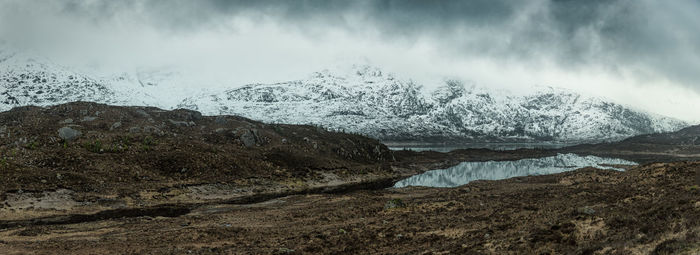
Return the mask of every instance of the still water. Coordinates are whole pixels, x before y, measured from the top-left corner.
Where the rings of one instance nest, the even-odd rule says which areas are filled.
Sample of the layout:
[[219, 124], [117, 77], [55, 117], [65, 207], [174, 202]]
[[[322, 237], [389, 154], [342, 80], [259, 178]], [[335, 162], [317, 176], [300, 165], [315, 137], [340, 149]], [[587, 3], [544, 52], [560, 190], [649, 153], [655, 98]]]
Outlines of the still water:
[[459, 149], [478, 149], [482, 148], [494, 150], [505, 150], [528, 149], [557, 149], [577, 144], [561, 143], [468, 143], [470, 144], [465, 144], [453, 146], [447, 146], [440, 144], [409, 144], [403, 145], [393, 144], [389, 144], [389, 149], [394, 150], [428, 151], [447, 152]]
[[637, 165], [637, 163], [620, 159], [608, 158], [604, 158], [593, 156], [588, 156], [582, 157], [575, 154], [559, 154], [556, 156], [532, 159], [525, 159], [514, 161], [463, 162], [456, 166], [445, 169], [432, 170], [397, 182], [394, 187], [398, 188], [409, 186], [448, 187], [454, 187], [466, 184], [475, 180], [498, 180], [521, 176], [553, 174], [577, 169], [585, 167], [594, 167], [602, 169], [623, 170], [608, 165]]

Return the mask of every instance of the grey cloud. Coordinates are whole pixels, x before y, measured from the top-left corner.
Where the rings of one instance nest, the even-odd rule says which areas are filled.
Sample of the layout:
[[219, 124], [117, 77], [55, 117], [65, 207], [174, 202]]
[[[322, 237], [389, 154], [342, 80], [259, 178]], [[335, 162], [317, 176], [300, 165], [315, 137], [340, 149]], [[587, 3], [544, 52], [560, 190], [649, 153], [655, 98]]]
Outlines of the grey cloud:
[[[700, 11], [700, 1], [688, 0], [663, 1], [643, 0], [544, 0], [522, 1], [496, 0], [446, 1], [396, 0], [301, 0], [297, 1], [275, 0], [246, 1], [242, 0], [153, 0], [91, 1], [65, 0], [59, 9], [66, 15], [80, 17], [96, 24], [108, 23], [125, 12], [148, 21], [148, 25], [175, 33], [188, 33], [194, 30], [203, 30], [224, 24], [233, 17], [242, 16], [252, 19], [269, 20], [311, 36], [318, 36], [328, 29], [341, 29], [362, 37], [367, 30], [378, 30], [381, 34], [381, 40], [414, 42], [422, 38], [430, 38], [437, 43], [445, 54], [465, 57], [478, 56], [529, 61], [540, 58], [551, 59], [560, 65], [575, 71], [579, 68], [594, 65], [614, 70], [632, 67], [650, 70], [661, 76], [700, 89], [700, 72], [696, 71], [700, 58], [700, 21], [696, 16]], [[15, 4], [28, 3], [40, 4], [44, 1], [9, 1]]]
[[[600, 65], [613, 70], [633, 66], [641, 66], [656, 71], [670, 79], [693, 85], [700, 81], [700, 72], [696, 71], [700, 58], [700, 25], [696, 17], [700, 10], [700, 2], [688, 0], [671, 1], [601, 0], [582, 1], [572, 0], [534, 1], [484, 0], [462, 1], [383, 0], [379, 1], [233, 1], [220, 0], [200, 1], [173, 1], [156, 0], [147, 2], [145, 9], [154, 11], [159, 20], [173, 26], [190, 28], [215, 24], [225, 17], [249, 14], [271, 18], [282, 24], [288, 25], [302, 32], [328, 28], [346, 29], [354, 33], [363, 33], [363, 29], [371, 28], [380, 30], [384, 40], [405, 40], [412, 41], [422, 37], [432, 38], [439, 43], [447, 54], [470, 56], [477, 54], [501, 58], [512, 58], [523, 60], [538, 58], [552, 58], [562, 66], [573, 68], [590, 65]], [[355, 24], [345, 18], [353, 15], [360, 17], [360, 22]], [[531, 13], [524, 13], [528, 8], [536, 8]]]

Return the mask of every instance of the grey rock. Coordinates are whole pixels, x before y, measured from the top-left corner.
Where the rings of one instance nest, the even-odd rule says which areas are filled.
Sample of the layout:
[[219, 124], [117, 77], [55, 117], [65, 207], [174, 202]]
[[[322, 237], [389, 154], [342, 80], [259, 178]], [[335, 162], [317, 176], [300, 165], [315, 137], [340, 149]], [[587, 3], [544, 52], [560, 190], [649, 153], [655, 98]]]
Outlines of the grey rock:
[[240, 139], [246, 147], [250, 147], [254, 146], [258, 144], [260, 140], [257, 134], [257, 130], [247, 130], [241, 135]]
[[63, 120], [58, 123], [60, 124], [71, 124], [75, 121], [73, 119], [69, 118], [64, 120]]
[[307, 143], [311, 143], [313, 148], [316, 149], [318, 149], [318, 145], [316, 141], [313, 141], [307, 137], [303, 137], [303, 141]]
[[203, 117], [201, 113], [197, 111], [190, 111], [190, 120], [195, 120], [193, 121], [201, 120]]
[[78, 130], [68, 127], [63, 127], [58, 130], [59, 137], [66, 141], [72, 141], [78, 138], [78, 137], [83, 134]]
[[278, 253], [283, 254], [290, 254], [295, 253], [295, 250], [293, 249], [291, 249], [283, 247], [278, 249]]
[[386, 203], [384, 207], [385, 209], [404, 208], [406, 207], [406, 204], [400, 199], [392, 199]]
[[196, 111], [187, 109], [181, 109], [183, 108], [179, 109], [178, 109], [173, 112], [174, 113], [173, 118], [180, 119], [182, 119], [186, 121], [195, 121], [200, 120], [203, 118], [201, 113]]
[[28, 139], [25, 137], [21, 137], [17, 140], [16, 140], [14, 144], [17, 146], [22, 146], [27, 144], [28, 143]]
[[82, 118], [81, 121], [82, 122], [88, 122], [93, 121], [97, 119], [97, 117], [87, 116], [86, 116]]
[[141, 132], [141, 128], [139, 127], [132, 127], [130, 128], [129, 129], [129, 133], [137, 133]]
[[255, 140], [253, 136], [249, 133], [247, 132], [242, 135], [241, 135], [240, 139], [246, 147], [251, 147], [255, 145]]
[[379, 145], [376, 145], [374, 148], [374, 153], [377, 155], [381, 155], [382, 151]]
[[169, 119], [168, 122], [175, 126], [180, 127], [188, 127], [195, 124], [193, 123], [195, 122], [178, 121], [174, 121], [176, 120]]
[[154, 126], [145, 126], [143, 129], [143, 131], [147, 133], [151, 133], [159, 135], [164, 135], [164, 132], [158, 128]]
[[215, 123], [218, 124], [223, 125], [227, 123], [229, 121], [225, 118], [227, 117], [219, 116], [217, 116], [215, 119]]
[[142, 116], [147, 118], [151, 118], [150, 114], [149, 114], [145, 111], [142, 109], [137, 109], [136, 112], [137, 113]]
[[583, 206], [585, 207], [578, 207], [576, 211], [581, 214], [593, 215], [595, 212], [595, 210], [587, 206]]
[[120, 122], [115, 122], [115, 124], [114, 122], [110, 128], [110, 130], [113, 130], [118, 128], [122, 126], [122, 123]]
[[222, 133], [227, 131], [227, 129], [225, 128], [218, 128], [214, 131], [217, 133]]

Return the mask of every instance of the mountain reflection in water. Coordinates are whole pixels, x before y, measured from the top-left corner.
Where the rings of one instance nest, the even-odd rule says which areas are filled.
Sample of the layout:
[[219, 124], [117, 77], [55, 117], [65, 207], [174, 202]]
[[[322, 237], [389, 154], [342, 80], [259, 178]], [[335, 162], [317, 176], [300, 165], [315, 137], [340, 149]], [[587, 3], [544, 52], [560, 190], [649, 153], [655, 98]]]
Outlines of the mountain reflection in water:
[[395, 188], [410, 186], [447, 187], [454, 187], [466, 184], [475, 180], [498, 180], [521, 176], [554, 174], [586, 167], [594, 167], [602, 169], [624, 170], [604, 165], [637, 165], [637, 163], [621, 159], [605, 158], [593, 156], [587, 156], [583, 157], [575, 154], [559, 154], [556, 156], [533, 159], [525, 159], [514, 161], [463, 162], [456, 166], [445, 169], [433, 170], [401, 180], [395, 184]]

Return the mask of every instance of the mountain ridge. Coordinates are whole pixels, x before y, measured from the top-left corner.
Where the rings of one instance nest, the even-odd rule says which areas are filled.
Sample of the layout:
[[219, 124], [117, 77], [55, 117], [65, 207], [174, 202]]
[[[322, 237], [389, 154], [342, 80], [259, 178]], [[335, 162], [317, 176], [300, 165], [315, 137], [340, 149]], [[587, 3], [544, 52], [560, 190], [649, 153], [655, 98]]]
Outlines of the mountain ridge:
[[[146, 105], [168, 109], [183, 108], [201, 111], [206, 115], [238, 115], [270, 123], [307, 124], [319, 125], [330, 129], [362, 134], [385, 141], [452, 142], [571, 142], [610, 141], [643, 134], [674, 131], [688, 125], [681, 121], [635, 110], [602, 99], [584, 96], [571, 91], [548, 87], [522, 96], [472, 85], [468, 86], [458, 80], [446, 80], [436, 88], [428, 90], [421, 84], [410, 79], [401, 79], [378, 68], [367, 65], [356, 65], [345, 70], [315, 72], [309, 78], [271, 84], [259, 83], [186, 97], [165, 88], [178, 79], [169, 73], [146, 75], [123, 73], [108, 77], [79, 72], [52, 62], [47, 59], [0, 47], [0, 110], [8, 110], [14, 107], [30, 105], [46, 106], [76, 101], [86, 101], [118, 105]], [[142, 80], [156, 80], [152, 83]]]
[[386, 141], [412, 141], [443, 142], [451, 140], [461, 142], [522, 142], [545, 141], [560, 142], [617, 140], [641, 134], [674, 131], [688, 124], [681, 121], [630, 109], [618, 104], [560, 89], [550, 88], [526, 95], [506, 95], [475, 86], [467, 87], [460, 81], [448, 80], [441, 86], [430, 92], [412, 80], [401, 80], [376, 68], [360, 65], [351, 76], [338, 76], [327, 71], [314, 73], [309, 79], [270, 84], [253, 84], [227, 90], [221, 93], [194, 96], [184, 100], [178, 107], [199, 110], [207, 114], [236, 114], [273, 123], [315, 124], [334, 129], [365, 134]]

